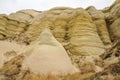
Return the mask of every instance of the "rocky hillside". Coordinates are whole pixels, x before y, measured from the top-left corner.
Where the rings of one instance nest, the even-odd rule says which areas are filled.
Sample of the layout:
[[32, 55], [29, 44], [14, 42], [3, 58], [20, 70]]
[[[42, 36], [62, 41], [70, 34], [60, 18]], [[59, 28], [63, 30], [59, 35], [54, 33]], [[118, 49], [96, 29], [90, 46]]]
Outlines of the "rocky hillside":
[[119, 59], [120, 51], [120, 0], [116, 0], [113, 5], [102, 10], [98, 10], [91, 6], [85, 9], [81, 8], [58, 7], [56, 7], [46, 11], [37, 11], [29, 9], [27, 10], [22, 10], [15, 13], [11, 13], [10, 15], [0, 14], [0, 53], [1, 51], [0, 58], [0, 80], [47, 80], [48, 78], [51, 80], [84, 80], [82, 79], [89, 80], [106, 80], [110, 77], [111, 80], [119, 80], [120, 70], [119, 71], [120, 65]]

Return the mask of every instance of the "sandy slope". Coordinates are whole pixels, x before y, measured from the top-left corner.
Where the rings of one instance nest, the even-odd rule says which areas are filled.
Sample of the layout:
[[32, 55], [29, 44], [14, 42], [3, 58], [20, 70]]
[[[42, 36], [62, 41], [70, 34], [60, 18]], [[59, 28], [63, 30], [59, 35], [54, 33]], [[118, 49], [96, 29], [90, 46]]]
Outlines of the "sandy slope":
[[22, 53], [22, 50], [23, 52], [26, 46], [24, 45], [17, 44], [16, 42], [2, 41], [0, 41], [0, 66], [2, 66], [5, 61], [9, 60], [15, 56], [21, 53]]
[[55, 74], [65, 74], [77, 72], [77, 70], [72, 64], [68, 55], [67, 54], [67, 53], [61, 44], [56, 40], [48, 29], [45, 29], [41, 34], [39, 40], [40, 41], [38, 41], [28, 49], [29, 54], [28, 56], [28, 52], [26, 58], [23, 63], [23, 68], [30, 68], [31, 71], [35, 73], [46, 74], [50, 74], [48, 73]]

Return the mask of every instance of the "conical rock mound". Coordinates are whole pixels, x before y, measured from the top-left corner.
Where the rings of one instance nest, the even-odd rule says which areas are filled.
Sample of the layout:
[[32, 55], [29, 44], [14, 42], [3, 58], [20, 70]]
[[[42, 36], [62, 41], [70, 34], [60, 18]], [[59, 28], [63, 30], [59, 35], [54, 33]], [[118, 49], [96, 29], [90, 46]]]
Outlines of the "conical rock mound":
[[25, 56], [26, 54], [26, 57], [23, 63], [23, 69], [29, 69], [33, 72], [39, 74], [52, 74], [59, 75], [63, 74], [61, 75], [70, 74], [76, 72], [77, 72], [77, 70], [72, 64], [68, 55], [67, 54], [67, 53], [61, 44], [54, 38], [52, 34], [48, 28], [46, 28], [41, 34], [39, 39], [35, 44], [31, 45], [29, 49], [27, 50]]

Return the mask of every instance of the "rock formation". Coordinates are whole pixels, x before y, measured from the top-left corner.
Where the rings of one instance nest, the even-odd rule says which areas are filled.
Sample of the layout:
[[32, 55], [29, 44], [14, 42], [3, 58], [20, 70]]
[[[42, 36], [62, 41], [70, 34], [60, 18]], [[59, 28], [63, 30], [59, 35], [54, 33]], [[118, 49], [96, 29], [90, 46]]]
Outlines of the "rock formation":
[[120, 0], [116, 0], [114, 4], [107, 9], [103, 10], [103, 12], [104, 12], [106, 16], [106, 20], [108, 25], [109, 31], [111, 35], [111, 37], [113, 41], [116, 40], [120, 39], [120, 34], [119, 36], [120, 32], [119, 30], [120, 28], [120, 22], [119, 24], [120, 18]]
[[111, 39], [110, 39], [108, 30], [106, 21], [105, 20], [105, 15], [102, 11], [94, 9], [96, 8], [94, 7], [90, 6], [92, 7], [88, 7], [87, 10], [90, 15], [91, 15], [92, 19], [94, 22], [97, 28], [98, 35], [99, 35], [102, 41], [106, 48], [110, 48], [111, 46]]
[[12, 41], [13, 42], [7, 41], [0, 41], [0, 54], [1, 52], [0, 57], [0, 68], [2, 66], [4, 62], [8, 61], [14, 57], [22, 53], [22, 51], [23, 53], [26, 46], [24, 45], [17, 44], [16, 42]]
[[[14, 39], [19, 42], [32, 42], [37, 39], [41, 31], [45, 26], [49, 26], [52, 31], [53, 34], [57, 40], [67, 47], [72, 54], [83, 55], [99, 55], [103, 53], [104, 53], [106, 44], [110, 45], [110, 42], [109, 35], [106, 28], [106, 24], [104, 18], [103, 19], [100, 23], [94, 22], [88, 12], [81, 8], [76, 8], [76, 9], [64, 7], [59, 8], [58, 6], [58, 8], [54, 8], [50, 10], [41, 12], [40, 13], [35, 11], [28, 10], [18, 11], [17, 13], [13, 13], [8, 16], [8, 17], [4, 15], [1, 15], [2, 22], [1, 23], [1, 39], [10, 38], [14, 38], [14, 36], [19, 35], [19, 37]], [[101, 27], [100, 25], [102, 22], [103, 23], [103, 27]], [[25, 18], [23, 18], [19, 16], [23, 16]], [[3, 21], [5, 20], [3, 19], [7, 19], [7, 21]], [[92, 37], [95, 40], [91, 40]], [[32, 18], [29, 16], [33, 16]], [[34, 13], [33, 15], [31, 14]], [[103, 16], [102, 13], [101, 15]], [[29, 21], [26, 20], [31, 20]], [[101, 29], [106, 29], [104, 30]], [[25, 35], [23, 36], [20, 35]], [[101, 19], [103, 18], [99, 18]], [[99, 20], [98, 22], [100, 22]], [[100, 27], [98, 27], [99, 25]], [[4, 22], [4, 25], [3, 23]], [[5, 26], [6, 25], [8, 26]], [[17, 26], [18, 25], [20, 26]], [[11, 29], [8, 29], [9, 28]]]
[[[36, 16], [41, 13], [38, 12], [33, 10], [22, 10], [20, 11], [19, 11], [15, 13], [13, 13], [8, 16], [4, 14], [0, 14], [0, 39], [2, 40], [8, 38], [15, 38], [13, 37], [19, 34], [22, 33], [27, 30], [28, 27], [34, 18]], [[21, 39], [21, 37], [18, 38]], [[23, 42], [25, 41], [23, 40], [22, 40]]]
[[43, 31], [42, 32], [40, 36], [39, 41], [38, 41], [33, 45], [30, 46], [31, 49], [27, 49], [31, 51], [32, 52], [28, 52], [30, 53], [26, 55], [28, 56], [25, 56], [25, 59], [23, 63], [23, 70], [24, 68], [27, 69], [29, 68], [32, 72], [39, 74], [46, 74], [44, 75], [48, 74], [46, 75], [51, 74], [55, 74], [56, 76], [56, 74], [60, 75], [63, 74], [61, 75], [69, 74], [73, 73], [78, 72], [77, 68], [76, 68], [73, 66], [67, 53], [63, 47], [53, 36], [48, 28], [47, 28]]
[[[15, 13], [9, 14], [11, 15], [0, 14], [0, 53], [1, 51], [0, 58], [0, 74], [4, 75], [6, 80], [6, 73], [12, 73], [11, 69], [12, 70], [16, 72], [12, 75], [12, 77], [7, 75], [7, 78], [9, 78], [12, 80], [21, 80], [15, 78], [22, 75], [21, 79], [24, 75], [30, 75], [34, 76], [32, 72], [36, 73], [40, 73], [42, 74], [52, 72], [50, 73], [61, 74], [57, 72], [60, 71], [65, 74], [75, 72], [75, 70], [72, 65], [73, 64], [80, 69], [82, 74], [92, 72], [92, 73], [96, 73], [100, 76], [98, 72], [102, 70], [103, 71], [111, 65], [113, 64], [117, 65], [119, 60], [120, 48], [120, 14], [120, 0], [116, 0], [113, 5], [104, 9], [100, 10], [95, 9], [95, 7], [91, 6], [85, 9], [81, 8], [58, 7], [53, 8], [49, 10], [43, 11], [37, 11], [29, 9], [27, 10], [22, 10]], [[51, 33], [47, 31], [48, 32], [42, 30], [46, 27], [50, 28]], [[29, 67], [28, 71], [22, 69], [26, 69], [27, 68], [25, 67]], [[40, 63], [40, 64], [36, 63], [39, 59]], [[34, 65], [30, 65], [32, 61]], [[48, 66], [50, 67], [46, 69], [47, 65]], [[20, 56], [20, 58], [23, 58], [19, 60], [18, 60]], [[28, 79], [28, 77], [27, 77], [23, 79]], [[56, 60], [56, 64], [54, 60]], [[112, 68], [106, 70], [108, 70], [108, 71]], [[99, 73], [103, 73], [105, 72], [101, 72]], [[22, 57], [21, 56], [24, 56], [24, 58]], [[110, 75], [114, 76], [113, 74]], [[55, 56], [50, 56], [53, 55]], [[0, 78], [1, 80], [1, 75]]]

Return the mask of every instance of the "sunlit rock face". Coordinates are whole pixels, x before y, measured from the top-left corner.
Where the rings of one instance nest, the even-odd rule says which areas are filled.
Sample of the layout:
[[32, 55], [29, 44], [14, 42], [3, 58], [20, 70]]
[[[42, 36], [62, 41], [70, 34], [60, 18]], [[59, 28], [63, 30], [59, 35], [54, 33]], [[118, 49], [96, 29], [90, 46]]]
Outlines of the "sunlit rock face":
[[34, 41], [39, 35], [39, 34], [41, 31], [45, 26], [49, 26], [53, 34], [58, 41], [65, 45], [72, 54], [81, 55], [91, 55], [91, 54], [95, 55], [99, 55], [103, 53], [104, 51], [104, 45], [98, 33], [97, 28], [88, 12], [81, 8], [77, 8], [77, 9], [62, 7], [57, 7], [59, 8], [54, 8], [50, 10], [42, 12], [41, 13], [40, 15], [33, 19], [32, 25], [30, 25], [28, 29], [25, 33], [26, 36], [30, 37], [31, 41]]
[[77, 72], [78, 72], [77, 68], [76, 68], [73, 66], [67, 53], [63, 47], [53, 36], [48, 28], [47, 28], [43, 31], [42, 32], [40, 36], [39, 41], [38, 41], [33, 45], [29, 46], [32, 48], [28, 49], [28, 51], [26, 51], [30, 53], [29, 54], [27, 52], [27, 57], [26, 55], [24, 62], [23, 63], [23, 69], [29, 69], [33, 72], [39, 74], [53, 74], [57, 75], [55, 74], [60, 75], [71, 74]]
[[[8, 16], [4, 14], [0, 14], [0, 38], [1, 40], [9, 38], [15, 38], [13, 37], [17, 35], [16, 34], [24, 33], [27, 29], [32, 21], [33, 18], [39, 14], [41, 13], [33, 10], [22, 10], [20, 11], [19, 11], [15, 13], [13, 13]], [[21, 37], [18, 38], [21, 39]]]
[[14, 57], [22, 53], [23, 52], [24, 52], [26, 45], [22, 45], [15, 43], [17, 42], [11, 41], [13, 42], [7, 41], [0, 41], [0, 67], [7, 61], [8, 61]]
[[108, 31], [107, 24], [105, 20], [105, 15], [102, 11], [94, 9], [96, 8], [92, 6], [90, 7], [88, 7], [87, 10], [90, 15], [91, 15], [92, 19], [94, 22], [97, 28], [98, 36], [99, 34], [100, 38], [105, 46], [106, 48], [110, 48], [111, 46], [111, 41], [110, 36]]
[[31, 20], [35, 19], [33, 18], [40, 14], [40, 12], [34, 10], [28, 9], [26, 10], [21, 10], [15, 13], [10, 14], [8, 17], [10, 19], [11, 19], [21, 22], [28, 22], [29, 23], [33, 21]]
[[115, 3], [106, 10], [104, 11], [106, 14], [106, 18], [108, 25], [109, 30], [111, 35], [112, 40], [115, 41], [113, 40], [118, 40], [119, 39], [120, 41], [120, 0], [116, 0]]
[[[27, 80], [28, 76], [30, 76], [30, 78], [36, 74], [39, 76], [38, 74], [49, 74], [49, 73], [53, 74], [64, 75], [70, 73], [70, 74], [75, 73], [79, 71], [83, 74], [90, 73], [95, 73], [107, 71], [104, 68], [111, 66], [111, 64], [115, 63], [119, 61], [119, 52], [120, 54], [119, 46], [120, 42], [115, 40], [120, 40], [120, 0], [116, 0], [116, 1], [113, 5], [102, 10], [97, 10], [93, 7], [91, 6], [86, 9], [80, 8], [59, 7], [53, 8], [49, 10], [43, 11], [38, 11], [27, 9], [29, 10], [22, 10], [15, 13], [9, 14], [11, 15], [0, 14], [0, 79], [7, 80], [24, 80], [22, 79]], [[117, 72], [119, 71], [119, 65], [117, 64], [118, 66], [112, 68]], [[107, 79], [109, 78], [104, 78], [105, 76], [103, 74], [102, 78]], [[112, 70], [111, 67], [110, 70], [108, 68], [108, 72]], [[76, 67], [80, 69], [81, 70], [77, 70]], [[108, 77], [109, 77], [109, 75], [105, 73]], [[75, 79], [71, 78], [73, 79], [71, 80], [77, 80]]]
[[[51, 29], [52, 32], [56, 39], [66, 47], [72, 54], [79, 55], [99, 55], [103, 53], [104, 53], [105, 47], [106, 45], [110, 45], [110, 41], [108, 32], [107, 30], [105, 21], [103, 13], [99, 11], [89, 8], [87, 11], [81, 8], [76, 8], [76, 9], [65, 7], [57, 7], [46, 11], [40, 12], [32, 10], [22, 10], [15, 13], [13, 13], [8, 16], [4, 15], [0, 15], [1, 20], [0, 25], [0, 38], [3, 39], [9, 39], [7, 38], [13, 39], [18, 42], [21, 43], [25, 43], [27, 44], [35, 41], [38, 37], [41, 32], [41, 30], [47, 26]], [[95, 15], [98, 14], [99, 12], [99, 15]], [[97, 21], [96, 19], [97, 17]], [[103, 30], [104, 29], [106, 30]]]
[[0, 15], [0, 39], [4, 39], [14, 36], [15, 33], [23, 32], [27, 24], [22, 22], [17, 21], [12, 19], [10, 19], [5, 15]]

